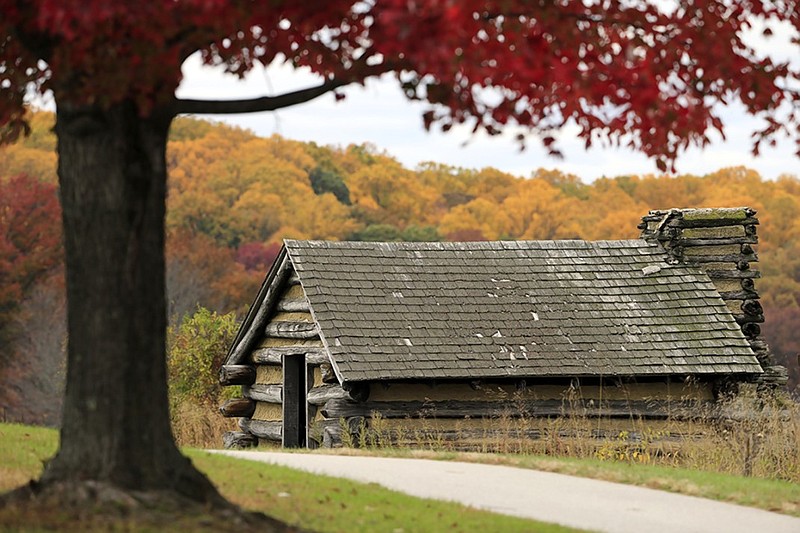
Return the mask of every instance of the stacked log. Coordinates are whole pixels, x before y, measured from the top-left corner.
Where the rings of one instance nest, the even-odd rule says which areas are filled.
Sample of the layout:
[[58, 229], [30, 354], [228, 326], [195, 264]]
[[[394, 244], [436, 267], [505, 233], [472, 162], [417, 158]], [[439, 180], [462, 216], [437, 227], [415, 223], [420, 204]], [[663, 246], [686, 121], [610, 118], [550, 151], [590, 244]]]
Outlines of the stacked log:
[[754, 282], [762, 275], [753, 265], [759, 260], [753, 247], [758, 243], [756, 210], [746, 207], [734, 208], [675, 209], [650, 211], [639, 226], [642, 239], [661, 244], [668, 253], [670, 263], [680, 263], [700, 267], [708, 274], [739, 325], [765, 371], [759, 381], [779, 385], [786, 384], [786, 369], [775, 365], [769, 347], [762, 337], [760, 324], [764, 322], [764, 314]]
[[238, 448], [247, 448], [257, 446], [259, 440], [254, 435], [244, 432], [226, 432], [223, 436], [223, 445], [225, 449]]
[[[282, 443], [283, 359], [288, 356], [304, 356], [308, 371], [307, 419], [311, 424], [324, 422], [319, 409], [330, 400], [353, 399], [354, 395], [341, 387], [332, 369], [301, 285], [295, 273], [289, 269], [279, 297], [273, 309], [268, 313], [251, 349], [237, 364], [225, 365], [220, 369], [220, 383], [225, 386], [240, 385], [242, 390], [242, 398], [229, 400], [219, 407], [223, 416], [239, 418], [238, 425], [242, 431], [226, 433], [223, 444], [227, 447], [255, 446], [259, 444], [278, 444]], [[319, 446], [325, 435], [312, 435], [314, 442], [308, 442], [310, 447]]]
[[[244, 398], [229, 399], [219, 407], [220, 415], [227, 417], [251, 417], [255, 411], [256, 403], [244, 392], [256, 381], [256, 368], [250, 364], [237, 364], [235, 365], [223, 365], [219, 372], [219, 383], [223, 386], [241, 386]], [[247, 431], [228, 431], [223, 436], [223, 447], [227, 449], [234, 448], [249, 448], [258, 446], [258, 437]]]
[[219, 377], [219, 382], [222, 386], [245, 385], [249, 385], [255, 382], [256, 376], [255, 368], [251, 365], [224, 365], [220, 368]]
[[374, 413], [378, 413], [382, 419], [423, 419], [427, 418], [476, 420], [525, 417], [542, 418], [577, 416], [594, 418], [649, 419], [687, 419], [696, 417], [699, 409], [710, 409], [714, 404], [713, 400], [677, 399], [664, 400], [652, 399], [601, 400], [591, 399], [578, 399], [572, 402], [566, 402], [562, 399], [537, 399], [497, 401], [489, 399], [428, 401], [420, 400], [396, 401], [372, 401], [358, 402], [346, 399], [333, 399], [328, 401], [321, 410], [328, 419], [351, 419], [357, 417], [369, 418]]
[[692, 420], [711, 411], [715, 403], [712, 383], [663, 380], [623, 383], [594, 383], [574, 386], [549, 383], [527, 383], [524, 388], [512, 380], [494, 382], [401, 382], [383, 381], [357, 391], [354, 386], [349, 397], [328, 399], [319, 409], [324, 418], [317, 424], [322, 446], [358, 445], [378, 441], [400, 445], [427, 442], [427, 434], [432, 440], [454, 442], [461, 448], [464, 440], [485, 440], [489, 435], [510, 437], [514, 430], [509, 428], [535, 426], [527, 436], [533, 438], [554, 419], [594, 420], [616, 429], [616, 433], [630, 430], [630, 421], [646, 419], [652, 423], [683, 419]]

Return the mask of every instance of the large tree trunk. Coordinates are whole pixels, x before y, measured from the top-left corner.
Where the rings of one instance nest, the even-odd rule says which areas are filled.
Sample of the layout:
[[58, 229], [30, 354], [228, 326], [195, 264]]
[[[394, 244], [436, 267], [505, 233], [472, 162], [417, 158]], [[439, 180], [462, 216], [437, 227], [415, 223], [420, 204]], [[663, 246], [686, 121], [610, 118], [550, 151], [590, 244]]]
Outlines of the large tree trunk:
[[164, 224], [166, 193], [166, 140], [171, 116], [154, 112], [143, 118], [134, 103], [124, 102], [105, 110], [98, 106], [78, 108], [59, 104], [56, 128], [58, 138], [59, 174], [65, 238], [68, 308], [68, 367], [60, 448], [55, 458], [48, 464], [41, 482], [93, 480], [132, 490], [174, 490], [197, 501], [223, 502], [211, 483], [178, 451], [171, 433], [168, 408], [165, 355], [166, 323]]

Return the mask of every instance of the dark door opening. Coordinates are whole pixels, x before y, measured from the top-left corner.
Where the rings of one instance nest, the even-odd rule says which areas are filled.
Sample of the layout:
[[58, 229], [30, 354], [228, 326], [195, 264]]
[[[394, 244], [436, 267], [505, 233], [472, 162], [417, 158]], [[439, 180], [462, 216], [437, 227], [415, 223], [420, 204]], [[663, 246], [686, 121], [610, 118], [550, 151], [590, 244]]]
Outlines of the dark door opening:
[[282, 433], [283, 447], [307, 447], [307, 416], [308, 411], [307, 400], [307, 376], [305, 360], [305, 355], [284, 356], [283, 363], [283, 429]]

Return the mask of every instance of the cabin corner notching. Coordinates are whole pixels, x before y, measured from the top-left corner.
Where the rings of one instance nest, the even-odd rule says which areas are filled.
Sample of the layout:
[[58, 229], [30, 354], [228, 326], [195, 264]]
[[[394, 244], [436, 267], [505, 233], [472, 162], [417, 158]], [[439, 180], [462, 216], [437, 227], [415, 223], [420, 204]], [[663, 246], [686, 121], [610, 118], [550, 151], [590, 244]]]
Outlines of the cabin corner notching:
[[[345, 395], [333, 372], [303, 289], [284, 249], [268, 275], [236, 339], [225, 364], [220, 371], [220, 382], [224, 385], [241, 385], [243, 400], [228, 400], [221, 408], [223, 415], [240, 417], [239, 424], [242, 431], [226, 435], [225, 446], [250, 446], [258, 443], [259, 439], [281, 444], [287, 447], [316, 446], [320, 441], [309, 436], [309, 427], [318, 415], [317, 408], [328, 398]], [[236, 410], [241, 403], [247, 404], [247, 411]]]
[[578, 406], [588, 416], [661, 418], [711, 402], [724, 384], [762, 379], [770, 363], [768, 350], [758, 335], [757, 322], [763, 319], [752, 282], [758, 273], [749, 266], [755, 259], [754, 213], [744, 208], [724, 210], [655, 210], [643, 219], [643, 240], [437, 243], [390, 243], [286, 241], [237, 335], [219, 376], [222, 385], [242, 385], [242, 398], [226, 402], [220, 409], [225, 416], [239, 417], [240, 432], [226, 434], [225, 446], [250, 446], [268, 442], [294, 447], [339, 446], [344, 432], [369, 423], [376, 413], [387, 428], [425, 423], [453, 440], [465, 440], [492, 429], [490, 421], [501, 416], [551, 417], [565, 414], [564, 395], [579, 383]]

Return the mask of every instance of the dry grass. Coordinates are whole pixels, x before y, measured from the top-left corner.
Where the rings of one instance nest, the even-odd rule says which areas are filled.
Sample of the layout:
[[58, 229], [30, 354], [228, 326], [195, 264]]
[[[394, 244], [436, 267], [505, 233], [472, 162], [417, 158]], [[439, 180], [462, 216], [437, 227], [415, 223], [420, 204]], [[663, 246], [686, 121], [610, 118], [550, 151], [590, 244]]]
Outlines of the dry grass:
[[691, 418], [657, 420], [592, 418], [576, 413], [569, 416], [541, 419], [507, 414], [495, 419], [482, 420], [478, 430], [474, 420], [468, 429], [461, 428], [458, 421], [445, 421], [432, 418], [412, 421], [385, 420], [377, 412], [368, 422], [361, 422], [352, 436], [346, 431], [342, 432], [344, 446], [371, 449], [402, 447], [435, 451], [471, 451], [489, 453], [593, 459], [600, 461], [673, 467], [800, 483], [800, 406], [781, 394], [757, 394], [753, 391], [746, 391], [735, 398], [716, 407], [713, 412], [699, 412]]
[[223, 417], [217, 411], [216, 407], [188, 402], [174, 403], [171, 409], [171, 418], [172, 430], [177, 444], [181, 447], [206, 448], [220, 448], [222, 444], [222, 437], [225, 432], [238, 430], [235, 420]]
[[698, 441], [686, 440], [673, 460], [679, 465], [699, 469], [772, 479], [781, 479], [800, 484], [800, 405], [781, 395], [756, 395], [752, 393], [742, 395], [722, 405], [723, 416], [718, 420], [707, 422], [714, 431], [706, 438]]
[[40, 497], [30, 504], [12, 500], [2, 493], [41, 475], [42, 463], [53, 454], [57, 446], [57, 433], [49, 429], [0, 423], [0, 464], [4, 468], [0, 477], [0, 532], [41, 532], [45, 531], [86, 532], [201, 532], [262, 533], [274, 531], [305, 531], [363, 533], [394, 531], [414, 532], [447, 531], [480, 532], [484, 531], [560, 533], [577, 530], [469, 508], [454, 503], [421, 499], [388, 490], [383, 487], [308, 473], [288, 468], [209, 454], [198, 450], [188, 450], [188, 455], [199, 469], [207, 475], [228, 500], [250, 511], [267, 513], [290, 527], [268, 518], [227, 510], [215, 512], [203, 505], [193, 504], [168, 493], [140, 493], [126, 492], [107, 485], [79, 481], [65, 488], [68, 493], [50, 492], [50, 498]]

